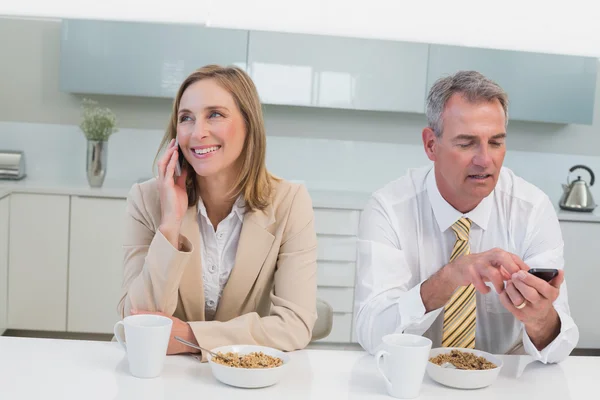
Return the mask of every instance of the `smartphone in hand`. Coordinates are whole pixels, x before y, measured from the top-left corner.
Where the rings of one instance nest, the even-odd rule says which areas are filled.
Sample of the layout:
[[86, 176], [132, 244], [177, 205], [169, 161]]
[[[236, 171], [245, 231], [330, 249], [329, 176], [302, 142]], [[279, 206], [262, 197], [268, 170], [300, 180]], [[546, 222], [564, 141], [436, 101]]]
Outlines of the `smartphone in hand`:
[[177, 177], [181, 176], [181, 167], [183, 159], [183, 154], [179, 146], [178, 139], [176, 136], [175, 143], [176, 148], [177, 146], [178, 156], [178, 160], [175, 167], [175, 176]]
[[558, 275], [558, 270], [556, 269], [533, 268], [532, 268], [528, 272], [537, 277], [547, 282], [551, 281], [552, 279]]

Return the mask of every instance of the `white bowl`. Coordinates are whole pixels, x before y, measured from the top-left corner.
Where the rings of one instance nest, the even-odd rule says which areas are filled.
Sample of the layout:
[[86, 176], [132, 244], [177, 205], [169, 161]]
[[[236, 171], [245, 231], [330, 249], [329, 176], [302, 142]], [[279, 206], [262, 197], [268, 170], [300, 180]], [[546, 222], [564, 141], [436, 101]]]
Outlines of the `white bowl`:
[[215, 353], [220, 352], [224, 354], [230, 352], [238, 353], [240, 356], [254, 352], [262, 352], [267, 355], [280, 358], [283, 362], [282, 366], [271, 368], [243, 368], [231, 367], [221, 364], [212, 361], [212, 357], [209, 353], [207, 358], [211, 368], [212, 372], [216, 379], [228, 385], [243, 388], [259, 388], [273, 385], [280, 381], [287, 370], [290, 359], [289, 355], [276, 349], [268, 347], [251, 345], [231, 345], [211, 349]]
[[442, 347], [430, 350], [430, 359], [442, 354], [449, 353], [453, 350], [458, 350], [464, 352], [469, 352], [482, 357], [495, 364], [496, 368], [485, 370], [465, 370], [442, 367], [429, 361], [427, 367], [427, 374], [435, 381], [446, 386], [462, 389], [477, 389], [489, 386], [495, 381], [498, 376], [503, 364], [500, 358], [489, 353], [477, 350], [460, 348], [451, 348]]

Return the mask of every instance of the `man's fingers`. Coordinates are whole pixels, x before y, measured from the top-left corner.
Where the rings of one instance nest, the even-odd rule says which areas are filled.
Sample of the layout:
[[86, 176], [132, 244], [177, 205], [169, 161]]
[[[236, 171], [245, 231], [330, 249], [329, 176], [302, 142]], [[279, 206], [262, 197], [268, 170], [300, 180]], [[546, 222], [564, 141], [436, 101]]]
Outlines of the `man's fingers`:
[[532, 288], [541, 296], [548, 299], [553, 300], [557, 297], [557, 288], [542, 279], [535, 276], [535, 275], [522, 271], [514, 275], [512, 279], [515, 283], [519, 281]]
[[512, 254], [502, 250], [501, 250], [496, 253], [494, 261], [492, 265], [498, 268], [503, 268], [511, 275], [523, 269], [523, 267], [527, 268], [525, 264], [516, 256]]
[[502, 305], [510, 312], [514, 315], [517, 311], [518, 311], [510, 299], [506, 291], [503, 291], [503, 292], [499, 294], [499, 299]]
[[550, 285], [557, 289], [560, 289], [560, 287], [564, 281], [564, 270], [560, 269], [558, 271], [558, 275], [555, 277], [550, 281], [549, 282]]
[[509, 281], [506, 286], [506, 292], [513, 305], [517, 306], [521, 306], [526, 300], [525, 299], [519, 291], [517, 290], [512, 281]]
[[492, 267], [486, 266], [481, 273], [487, 280], [493, 284], [495, 289], [498, 294], [504, 290], [504, 281], [499, 269]]
[[530, 268], [521, 258], [516, 255], [512, 253], [508, 253], [517, 266], [522, 270], [528, 271]]
[[530, 302], [534, 304], [539, 302], [542, 297], [538, 291], [534, 287], [530, 286], [520, 277], [521, 273], [514, 275], [513, 281], [514, 285], [524, 298]]
[[485, 294], [489, 293], [490, 289], [484, 282], [482, 278], [476, 273], [475, 272], [471, 278], [472, 283], [476, 290], [483, 294]]

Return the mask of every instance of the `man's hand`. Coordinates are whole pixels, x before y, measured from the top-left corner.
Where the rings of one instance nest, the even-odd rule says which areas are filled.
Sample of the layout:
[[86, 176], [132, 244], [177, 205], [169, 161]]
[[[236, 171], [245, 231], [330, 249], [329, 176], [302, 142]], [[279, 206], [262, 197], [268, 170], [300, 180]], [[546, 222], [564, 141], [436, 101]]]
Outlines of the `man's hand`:
[[517, 256], [501, 249], [495, 248], [482, 253], [465, 255], [457, 259], [448, 265], [454, 273], [457, 286], [465, 286], [472, 284], [480, 293], [485, 294], [489, 293], [491, 289], [484, 282], [491, 282], [498, 293], [504, 292], [504, 281], [509, 280], [512, 275], [522, 270], [527, 270], [530, 268]]
[[178, 336], [194, 344], [198, 344], [191, 328], [187, 323], [175, 317], [159, 312], [153, 312], [137, 310], [131, 310], [131, 315], [146, 314], [157, 315], [164, 316], [171, 319], [173, 322], [167, 353], [169, 355], [185, 353], [198, 353], [199, 351], [183, 344], [173, 338]]
[[497, 293], [502, 293], [504, 289], [504, 282], [510, 279], [512, 275], [522, 270], [530, 269], [518, 256], [500, 249], [496, 248], [482, 253], [463, 255], [444, 267], [421, 285], [421, 295], [427, 312], [442, 307], [450, 298], [457, 287], [466, 286], [472, 283], [477, 291], [484, 294], [489, 293], [491, 289], [484, 282], [491, 282], [495, 288]]
[[543, 280], [531, 274], [524, 272], [513, 274], [505, 289], [500, 295], [500, 300], [504, 307], [509, 311], [520, 321], [524, 324], [526, 331], [532, 342], [538, 350], [542, 350], [556, 338], [560, 332], [561, 324], [558, 314], [553, 306], [554, 301], [559, 297], [560, 287], [564, 280], [564, 271], [560, 269], [558, 275], [548, 283]]

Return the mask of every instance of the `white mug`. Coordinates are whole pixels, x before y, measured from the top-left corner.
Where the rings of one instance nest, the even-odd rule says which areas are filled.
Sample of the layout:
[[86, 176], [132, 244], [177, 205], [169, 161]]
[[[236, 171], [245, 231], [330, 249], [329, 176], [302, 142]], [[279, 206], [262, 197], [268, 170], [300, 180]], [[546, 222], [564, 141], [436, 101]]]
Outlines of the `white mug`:
[[[134, 376], [140, 378], [151, 378], [158, 377], [162, 372], [167, 352], [168, 345], [171, 333], [172, 323], [171, 319], [163, 316], [146, 314], [144, 315], [134, 315], [126, 317], [121, 321], [117, 322], [114, 327], [114, 333], [117, 340], [126, 351], [128, 360], [130, 373]], [[126, 342], [120, 333], [124, 330]]]
[[390, 334], [383, 337], [383, 348], [375, 356], [379, 372], [383, 375], [389, 395], [401, 399], [412, 399], [418, 397], [421, 389], [432, 344], [431, 340], [425, 337], [411, 334]]

